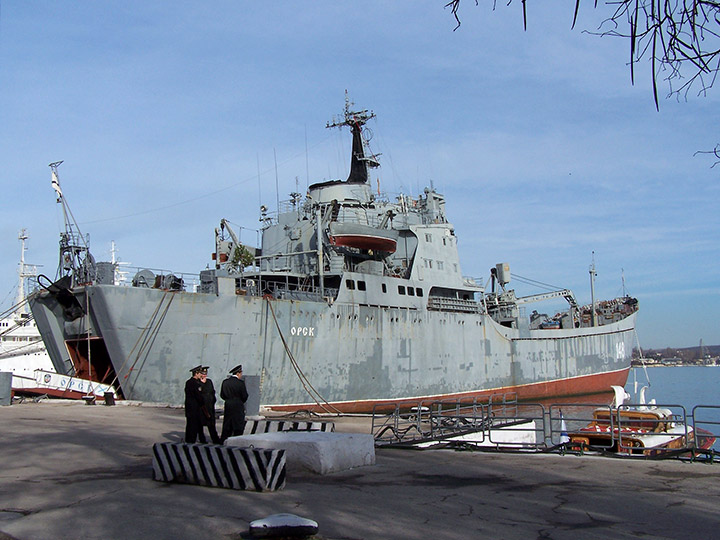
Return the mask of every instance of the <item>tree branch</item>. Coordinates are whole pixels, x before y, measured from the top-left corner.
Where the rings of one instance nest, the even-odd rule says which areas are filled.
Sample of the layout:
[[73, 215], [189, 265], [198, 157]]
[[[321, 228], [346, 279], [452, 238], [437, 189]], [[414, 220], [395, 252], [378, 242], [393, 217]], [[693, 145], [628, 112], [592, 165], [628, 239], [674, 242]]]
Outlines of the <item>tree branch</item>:
[[[604, 5], [614, 8], [614, 12], [600, 24], [598, 30], [592, 34], [625, 38], [630, 41], [630, 60], [631, 80], [634, 85], [636, 64], [645, 59], [650, 62], [654, 101], [658, 108], [658, 81], [662, 78], [668, 82], [669, 96], [686, 97], [694, 86], [697, 90], [698, 95], [705, 94], [714, 84], [720, 71], [720, 0], [605, 0]], [[462, 0], [450, 0], [445, 5], [452, 13], [457, 23], [456, 30], [460, 27], [460, 8]], [[575, 0], [572, 28], [576, 26], [581, 0]], [[526, 0], [521, 0], [524, 25], [527, 29]], [[598, 9], [598, 1], [594, 0], [593, 7]], [[497, 0], [492, 0], [494, 11]], [[475, 6], [479, 5], [479, 0], [475, 0]], [[507, 0], [507, 6], [514, 0]]]

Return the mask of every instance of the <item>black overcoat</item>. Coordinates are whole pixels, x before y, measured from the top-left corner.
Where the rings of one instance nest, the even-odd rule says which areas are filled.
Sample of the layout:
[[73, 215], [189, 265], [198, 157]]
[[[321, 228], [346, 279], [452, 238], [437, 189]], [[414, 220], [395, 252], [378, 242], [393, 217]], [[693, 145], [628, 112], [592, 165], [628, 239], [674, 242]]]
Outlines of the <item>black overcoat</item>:
[[186, 418], [190, 418], [203, 420], [205, 416], [203, 412], [204, 399], [201, 391], [202, 383], [197, 379], [192, 377], [186, 381], [185, 388], [185, 414]]
[[233, 375], [225, 379], [221, 386], [221, 397], [225, 402], [223, 426], [223, 433], [226, 434], [230, 432], [234, 434], [242, 433], [245, 422], [245, 403], [248, 398], [248, 393], [244, 381]]
[[204, 417], [208, 420], [215, 420], [215, 406], [217, 399], [215, 392], [214, 385], [211, 379], [207, 378], [205, 382], [201, 384], [201, 391], [205, 408], [208, 414]]

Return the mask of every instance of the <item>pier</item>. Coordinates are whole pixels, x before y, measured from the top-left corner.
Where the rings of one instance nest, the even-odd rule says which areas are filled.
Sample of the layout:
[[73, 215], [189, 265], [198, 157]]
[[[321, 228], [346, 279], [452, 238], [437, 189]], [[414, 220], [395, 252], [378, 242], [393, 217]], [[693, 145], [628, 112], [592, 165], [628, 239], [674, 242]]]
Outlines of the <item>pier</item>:
[[[260, 493], [152, 481], [152, 444], [183, 439], [185, 419], [183, 409], [125, 403], [108, 406], [62, 401], [27, 402], [0, 408], [3, 456], [0, 490], [3, 495], [0, 511], [0, 539], [39, 540], [62, 538], [108, 539], [247, 538], [249, 522], [277, 513], [292, 513], [319, 522], [318, 539], [362, 539], [551, 538], [555, 540], [586, 538], [714, 538], [720, 518], [720, 465], [673, 460], [656, 461], [573, 455], [377, 448], [375, 465], [324, 475], [290, 471], [284, 490]], [[369, 433], [371, 421], [367, 416], [335, 419], [337, 431]]]

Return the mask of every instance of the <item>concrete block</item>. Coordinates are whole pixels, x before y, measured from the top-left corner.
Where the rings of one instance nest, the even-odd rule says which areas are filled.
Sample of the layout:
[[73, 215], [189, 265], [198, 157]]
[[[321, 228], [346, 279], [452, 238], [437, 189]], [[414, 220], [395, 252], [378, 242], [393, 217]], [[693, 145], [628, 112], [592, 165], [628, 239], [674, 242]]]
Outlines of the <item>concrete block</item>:
[[286, 462], [289, 471], [308, 470], [315, 473], [324, 474], [375, 464], [375, 452], [374, 439], [371, 434], [297, 431], [287, 431], [238, 436], [228, 438], [225, 444], [231, 446], [285, 450]]
[[284, 450], [273, 450], [233, 447], [210, 444], [194, 444], [165, 442], [153, 444], [153, 478], [158, 481], [184, 483], [242, 490], [271, 491], [281, 489], [285, 486], [286, 463]]
[[291, 431], [316, 431], [331, 432], [335, 431], [335, 426], [333, 421], [317, 421], [295, 420], [264, 418], [247, 419], [243, 435], [263, 433]]

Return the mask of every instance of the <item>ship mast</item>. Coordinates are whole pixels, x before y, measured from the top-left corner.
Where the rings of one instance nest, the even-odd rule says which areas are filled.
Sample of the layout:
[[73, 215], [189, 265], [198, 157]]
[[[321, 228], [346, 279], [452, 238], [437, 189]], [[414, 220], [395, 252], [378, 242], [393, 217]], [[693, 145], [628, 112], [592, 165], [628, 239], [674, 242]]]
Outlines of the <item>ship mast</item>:
[[594, 250], [592, 253], [592, 262], [589, 269], [590, 278], [591, 294], [591, 304], [592, 308], [591, 316], [592, 326], [595, 327], [596, 325], [596, 316], [595, 297], [594, 288], [595, 278], [597, 275], [595, 267], [594, 254]]
[[28, 238], [25, 227], [19, 231], [18, 239], [21, 241], [21, 252], [20, 261], [18, 269], [19, 282], [18, 285], [18, 292], [16, 300], [16, 305], [19, 306], [17, 311], [21, 314], [27, 314], [26, 305], [25, 303], [26, 295], [25, 287], [26, 279], [36, 277], [37, 275], [37, 267], [34, 265], [29, 265], [25, 263], [25, 253], [27, 249], [25, 242]]
[[[356, 184], [369, 184], [368, 168], [374, 168], [379, 167], [378, 154], [372, 154], [367, 148], [367, 144], [372, 137], [371, 131], [367, 128], [363, 133], [363, 127], [370, 119], [375, 118], [375, 113], [366, 109], [360, 110], [353, 110], [355, 104], [350, 100], [346, 89], [345, 94], [345, 106], [343, 114], [340, 118], [333, 117], [332, 122], [327, 122], [326, 129], [347, 126], [351, 128], [352, 138], [351, 163], [349, 175], [346, 182]], [[316, 227], [318, 270], [318, 281], [321, 297], [324, 297], [324, 265], [323, 232], [322, 228], [323, 220], [323, 213], [319, 205], [316, 209], [315, 223]], [[326, 213], [326, 219], [330, 216]]]
[[354, 103], [350, 101], [346, 90], [345, 97], [345, 108], [343, 116], [340, 118], [333, 117], [333, 121], [326, 124], [326, 128], [331, 128], [347, 126], [351, 129], [353, 139], [352, 143], [351, 166], [347, 182], [352, 183], [368, 183], [368, 167], [374, 168], [379, 167], [379, 163], [377, 159], [380, 154], [373, 154], [366, 150], [366, 143], [372, 138], [370, 130], [365, 130], [365, 135], [363, 138], [363, 126], [371, 119], [375, 117], [374, 112], [366, 110], [353, 111]]

